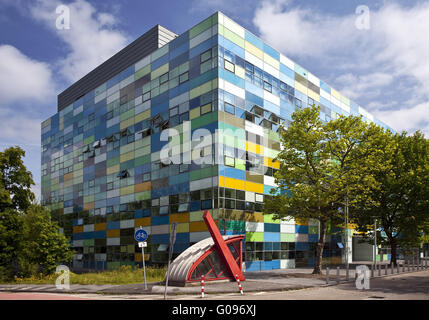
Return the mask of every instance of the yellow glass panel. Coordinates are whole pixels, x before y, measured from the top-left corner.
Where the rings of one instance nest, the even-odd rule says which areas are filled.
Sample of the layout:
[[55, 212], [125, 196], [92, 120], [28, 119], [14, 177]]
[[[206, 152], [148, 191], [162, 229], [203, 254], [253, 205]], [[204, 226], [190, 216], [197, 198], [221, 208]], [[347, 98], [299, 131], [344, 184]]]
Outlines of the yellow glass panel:
[[265, 62], [272, 66], [278, 70], [280, 69], [280, 62], [269, 55], [265, 53], [264, 54], [264, 62]]
[[264, 193], [264, 186], [263, 184], [259, 184], [247, 181], [246, 180], [245, 190], [257, 193]]
[[262, 60], [264, 59], [264, 52], [249, 42], [247, 41], [245, 41], [245, 50]]

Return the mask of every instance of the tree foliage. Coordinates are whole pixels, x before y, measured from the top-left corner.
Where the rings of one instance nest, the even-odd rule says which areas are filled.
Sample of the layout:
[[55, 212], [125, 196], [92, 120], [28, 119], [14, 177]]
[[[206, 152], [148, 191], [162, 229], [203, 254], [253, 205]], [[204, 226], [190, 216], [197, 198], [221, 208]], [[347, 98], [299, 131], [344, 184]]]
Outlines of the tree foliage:
[[396, 264], [397, 245], [404, 249], [418, 246], [422, 240], [422, 235], [428, 232], [429, 225], [429, 142], [419, 131], [410, 136], [405, 131], [400, 134], [390, 135], [388, 143], [391, 147], [381, 150], [383, 167], [374, 168], [373, 173], [374, 177], [377, 182], [377, 188], [370, 188], [368, 196], [360, 201], [356, 202], [353, 216], [359, 226], [359, 230], [367, 234], [372, 243], [372, 233], [368, 233], [371, 229], [375, 217], [378, 221], [386, 235], [385, 239], [381, 241], [391, 247], [392, 262]]
[[52, 272], [59, 263], [68, 263], [72, 258], [73, 254], [69, 246], [67, 238], [59, 232], [58, 224], [52, 221], [49, 211], [41, 205], [34, 203], [34, 195], [30, 189], [33, 182], [31, 174], [24, 165], [22, 159], [25, 153], [22, 149], [16, 147], [7, 149], [0, 153], [0, 279], [9, 279], [15, 275], [21, 275], [26, 276], [41, 272], [46, 274]]
[[376, 183], [370, 174], [373, 167], [382, 165], [378, 159], [379, 152], [376, 146], [382, 145], [384, 140], [384, 131], [375, 125], [363, 122], [361, 118], [352, 116], [348, 117], [341, 116], [337, 119], [323, 124], [319, 117], [320, 108], [314, 106], [296, 111], [292, 116], [293, 122], [282, 131], [281, 137], [282, 149], [276, 158], [281, 164], [280, 170], [276, 173], [275, 180], [278, 187], [273, 191], [274, 195], [271, 199], [266, 200], [264, 210], [266, 214], [274, 213], [275, 218], [285, 219], [289, 217], [317, 219], [320, 223], [320, 232], [315, 264], [313, 273], [320, 273], [321, 260], [328, 222], [341, 221], [344, 217], [343, 210], [347, 197], [349, 203], [356, 201], [367, 194], [370, 186]]
[[26, 210], [31, 204], [34, 199], [34, 195], [30, 188], [34, 183], [31, 172], [26, 169], [22, 159], [25, 155], [25, 151], [18, 147], [11, 147], [0, 153], [0, 211], [7, 209], [5, 208], [20, 210]]

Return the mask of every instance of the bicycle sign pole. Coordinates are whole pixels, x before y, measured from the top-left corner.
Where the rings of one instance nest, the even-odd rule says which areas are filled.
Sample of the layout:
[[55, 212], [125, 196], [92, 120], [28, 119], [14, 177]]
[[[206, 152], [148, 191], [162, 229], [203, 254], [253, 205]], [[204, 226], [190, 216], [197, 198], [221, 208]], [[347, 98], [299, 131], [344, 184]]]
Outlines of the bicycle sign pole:
[[145, 268], [144, 249], [147, 245], [146, 239], [147, 241], [148, 236], [147, 232], [140, 226], [140, 227], [137, 231], [136, 229], [134, 237], [137, 242], [138, 242], [140, 248], [141, 246], [142, 250], [142, 258], [144, 274], [144, 280], [145, 290], [147, 290], [147, 286]]

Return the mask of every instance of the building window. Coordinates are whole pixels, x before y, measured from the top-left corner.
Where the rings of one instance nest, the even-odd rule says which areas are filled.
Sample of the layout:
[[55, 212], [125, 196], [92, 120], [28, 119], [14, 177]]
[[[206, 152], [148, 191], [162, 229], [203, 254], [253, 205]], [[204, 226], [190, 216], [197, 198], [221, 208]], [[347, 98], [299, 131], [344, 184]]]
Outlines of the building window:
[[210, 49], [206, 51], [200, 55], [200, 62], [202, 63], [210, 59], [211, 57], [211, 49]]
[[162, 84], [168, 82], [169, 78], [169, 74], [167, 73], [166, 73], [160, 76], [160, 84]]
[[189, 80], [189, 76], [188, 72], [186, 72], [182, 74], [179, 77], [179, 82], [180, 84]]
[[267, 91], [272, 92], [272, 85], [269, 83], [265, 81], [264, 82], [264, 89]]
[[143, 102], [147, 101], [151, 99], [151, 93], [150, 91], [148, 92], [144, 94], [143, 95], [143, 99], [142, 97]]
[[226, 60], [224, 60], [224, 68], [229, 71], [233, 73], [235, 73], [235, 65], [232, 63]]
[[119, 173], [118, 173], [117, 177], [121, 178], [120, 179], [126, 178], [130, 175], [129, 174], [128, 170], [123, 170]]
[[230, 104], [225, 102], [224, 105], [225, 111], [231, 114], [235, 115], [235, 108], [234, 106]]
[[296, 98], [295, 99], [295, 103], [296, 107], [301, 108], [302, 106], [302, 101], [300, 99]]
[[231, 157], [225, 155], [224, 158], [224, 162], [225, 166], [234, 167], [235, 167], [235, 158]]

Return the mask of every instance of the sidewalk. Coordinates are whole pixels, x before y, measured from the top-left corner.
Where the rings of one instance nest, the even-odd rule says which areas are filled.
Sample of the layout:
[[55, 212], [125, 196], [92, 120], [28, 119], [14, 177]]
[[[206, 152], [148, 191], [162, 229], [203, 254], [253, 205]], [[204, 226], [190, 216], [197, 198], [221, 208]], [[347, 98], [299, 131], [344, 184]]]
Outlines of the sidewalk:
[[[266, 271], [250, 272], [244, 273], [246, 280], [241, 282], [242, 287], [244, 292], [259, 292], [296, 290], [305, 288], [329, 286], [337, 284], [337, 274], [336, 268], [330, 270], [329, 284], [326, 284], [325, 267], [321, 275], [311, 275], [312, 268], [299, 268], [297, 269], [279, 269]], [[24, 284], [0, 285], [0, 292], [21, 292], [76, 293], [111, 294], [163, 294], [165, 289], [163, 283], [147, 283], [148, 290], [144, 290], [144, 283], [125, 285], [70, 285], [70, 290], [65, 290], [57, 289], [55, 285], [30, 285]], [[236, 282], [215, 282], [205, 281], [205, 294], [232, 293], [236, 293], [240, 291]], [[195, 285], [184, 287], [168, 287], [168, 294], [200, 294], [201, 290], [200, 283]], [[346, 270], [340, 269], [340, 280], [343, 284], [346, 279]], [[352, 267], [349, 274], [349, 281], [354, 281], [355, 277], [355, 271]], [[383, 268], [381, 273], [381, 277], [386, 276]], [[389, 268], [387, 276], [392, 275]], [[398, 271], [394, 268], [394, 275]], [[379, 273], [374, 273], [377, 278]], [[399, 273], [403, 273], [401, 268]]]

